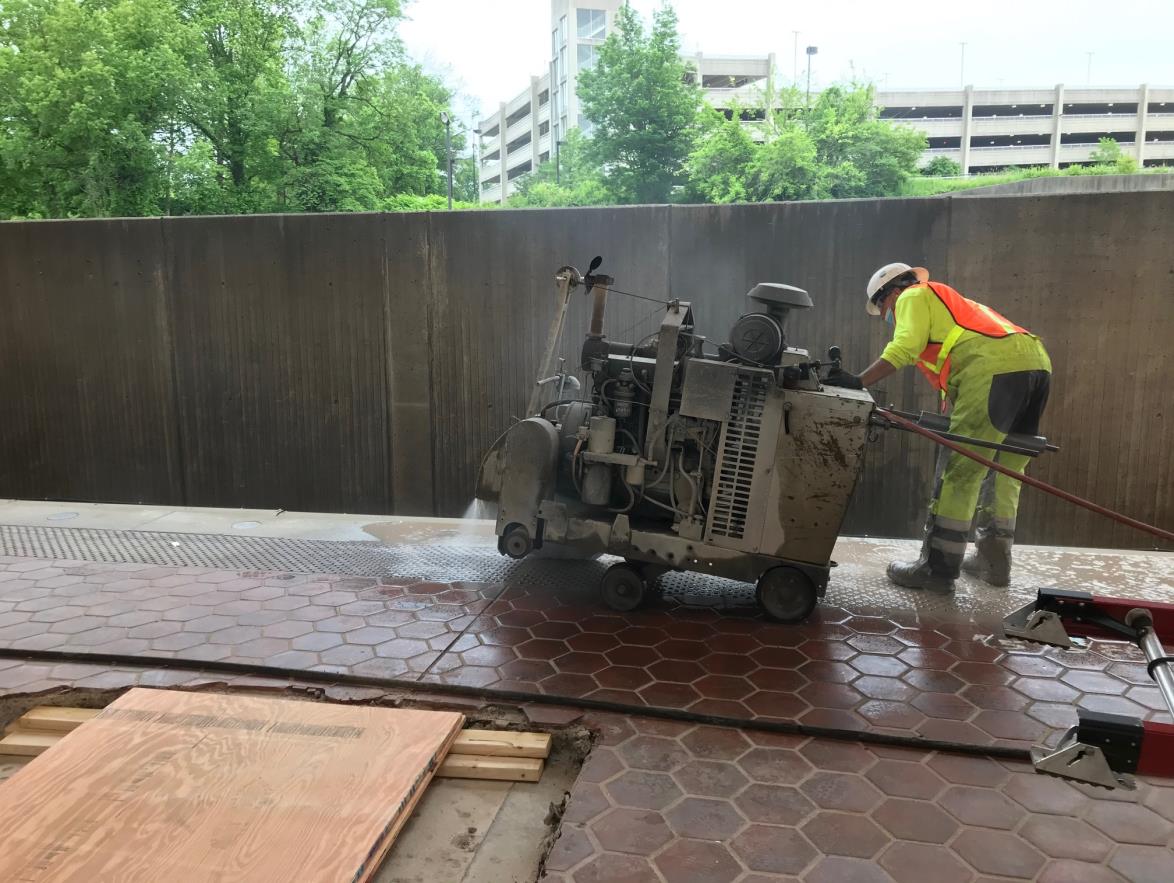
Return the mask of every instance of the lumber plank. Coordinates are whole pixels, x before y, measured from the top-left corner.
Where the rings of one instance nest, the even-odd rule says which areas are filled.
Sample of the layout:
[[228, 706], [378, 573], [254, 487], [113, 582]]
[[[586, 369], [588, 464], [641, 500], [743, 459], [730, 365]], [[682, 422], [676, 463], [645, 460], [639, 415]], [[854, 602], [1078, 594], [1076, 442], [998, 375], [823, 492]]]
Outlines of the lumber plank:
[[71, 732], [83, 723], [96, 717], [102, 710], [68, 707], [39, 706], [28, 711], [17, 720], [16, 724], [19, 729], [62, 733]]
[[0, 788], [1, 880], [117, 880], [121, 883], [248, 881], [252, 883], [287, 883], [292, 880], [369, 882], [464, 721], [459, 713], [338, 705], [243, 694], [192, 693], [136, 688], [56, 742]]
[[551, 744], [551, 734], [544, 733], [467, 729], [459, 733], [450, 750], [450, 754], [534, 758], [544, 759], [549, 756]]
[[62, 734], [32, 732], [18, 728], [10, 730], [0, 741], [0, 756], [13, 756], [34, 757], [40, 755], [60, 741]]
[[437, 772], [440, 777], [525, 782], [537, 782], [540, 778], [545, 764], [541, 759], [488, 756], [481, 756], [449, 753]]

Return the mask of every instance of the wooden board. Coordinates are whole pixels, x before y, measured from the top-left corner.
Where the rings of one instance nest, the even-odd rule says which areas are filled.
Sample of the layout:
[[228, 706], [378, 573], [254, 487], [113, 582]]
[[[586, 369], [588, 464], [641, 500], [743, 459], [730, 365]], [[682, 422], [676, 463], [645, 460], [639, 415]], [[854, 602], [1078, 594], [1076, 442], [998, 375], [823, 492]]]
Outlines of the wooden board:
[[20, 717], [14, 725], [19, 729], [65, 733], [77, 728], [81, 724], [97, 716], [102, 710], [68, 707], [39, 706], [32, 709]]
[[455, 754], [450, 754], [440, 766], [437, 775], [442, 777], [525, 782], [535, 782], [540, 779], [545, 763], [540, 759], [528, 758], [495, 757]]
[[543, 733], [467, 729], [459, 733], [450, 750], [450, 754], [536, 758], [544, 759], [549, 756], [551, 744], [551, 735]]
[[18, 728], [13, 728], [0, 741], [0, 756], [38, 756], [57, 743], [62, 734], [29, 732]]
[[292, 880], [362, 883], [371, 877], [464, 722], [461, 714], [302, 702], [254, 696], [134, 689], [123, 695], [98, 716], [59, 738], [59, 742], [0, 786], [0, 880], [143, 883], [165, 880], [199, 883], [230, 880], [281, 883]]

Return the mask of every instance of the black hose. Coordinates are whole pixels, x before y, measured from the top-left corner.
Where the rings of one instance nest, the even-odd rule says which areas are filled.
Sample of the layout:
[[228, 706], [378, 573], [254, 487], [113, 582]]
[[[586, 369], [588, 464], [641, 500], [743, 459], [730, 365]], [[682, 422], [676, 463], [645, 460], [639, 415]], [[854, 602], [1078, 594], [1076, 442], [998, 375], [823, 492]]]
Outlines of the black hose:
[[743, 730], [830, 739], [927, 751], [938, 751], [1031, 763], [1029, 750], [1010, 746], [962, 743], [832, 727], [810, 726], [794, 721], [744, 719], [671, 708], [633, 705], [596, 699], [389, 678], [385, 678], [225, 661], [185, 660], [181, 658], [123, 654], [0, 648], [0, 658], [59, 664], [84, 664], [185, 670], [321, 684], [347, 685], [413, 692], [418, 691], [441, 695], [511, 703], [564, 706], [627, 716], [638, 716]]

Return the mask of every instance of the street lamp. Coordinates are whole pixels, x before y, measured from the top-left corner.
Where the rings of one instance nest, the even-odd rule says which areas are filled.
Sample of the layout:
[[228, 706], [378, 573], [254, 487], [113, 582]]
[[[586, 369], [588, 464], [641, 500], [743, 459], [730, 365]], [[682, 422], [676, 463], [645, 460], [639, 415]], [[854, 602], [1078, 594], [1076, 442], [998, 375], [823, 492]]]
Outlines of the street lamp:
[[453, 195], [453, 167], [451, 145], [451, 118], [448, 112], [442, 111], [440, 114], [440, 120], [445, 127], [446, 133], [445, 141], [446, 151], [447, 185], [447, 198], [448, 210], [452, 211]]
[[818, 47], [814, 46], [806, 46], [807, 64], [807, 74], [806, 97], [806, 101], [808, 108], [810, 105], [811, 79], [811, 71], [812, 57], [818, 53]]

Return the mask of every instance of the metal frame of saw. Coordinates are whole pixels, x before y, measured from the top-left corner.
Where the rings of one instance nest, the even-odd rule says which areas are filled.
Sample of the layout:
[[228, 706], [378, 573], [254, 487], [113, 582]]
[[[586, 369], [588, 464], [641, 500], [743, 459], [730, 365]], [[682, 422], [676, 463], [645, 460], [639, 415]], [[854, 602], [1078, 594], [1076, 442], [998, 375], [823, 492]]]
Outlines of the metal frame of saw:
[[[1040, 589], [1035, 600], [1004, 619], [1005, 636], [1067, 649], [1077, 646], [1076, 640], [1091, 638], [1128, 641], [1138, 646], [1146, 656], [1148, 673], [1158, 686], [1170, 712], [1174, 716], [1174, 657], [1166, 653], [1162, 642], [1174, 640], [1174, 604], [1094, 596], [1088, 593], [1055, 589]], [[1033, 748], [1032, 763], [1038, 772], [1109, 788], [1135, 789], [1133, 774], [1174, 778], [1174, 724], [1078, 709], [1078, 721], [1054, 749]]]

